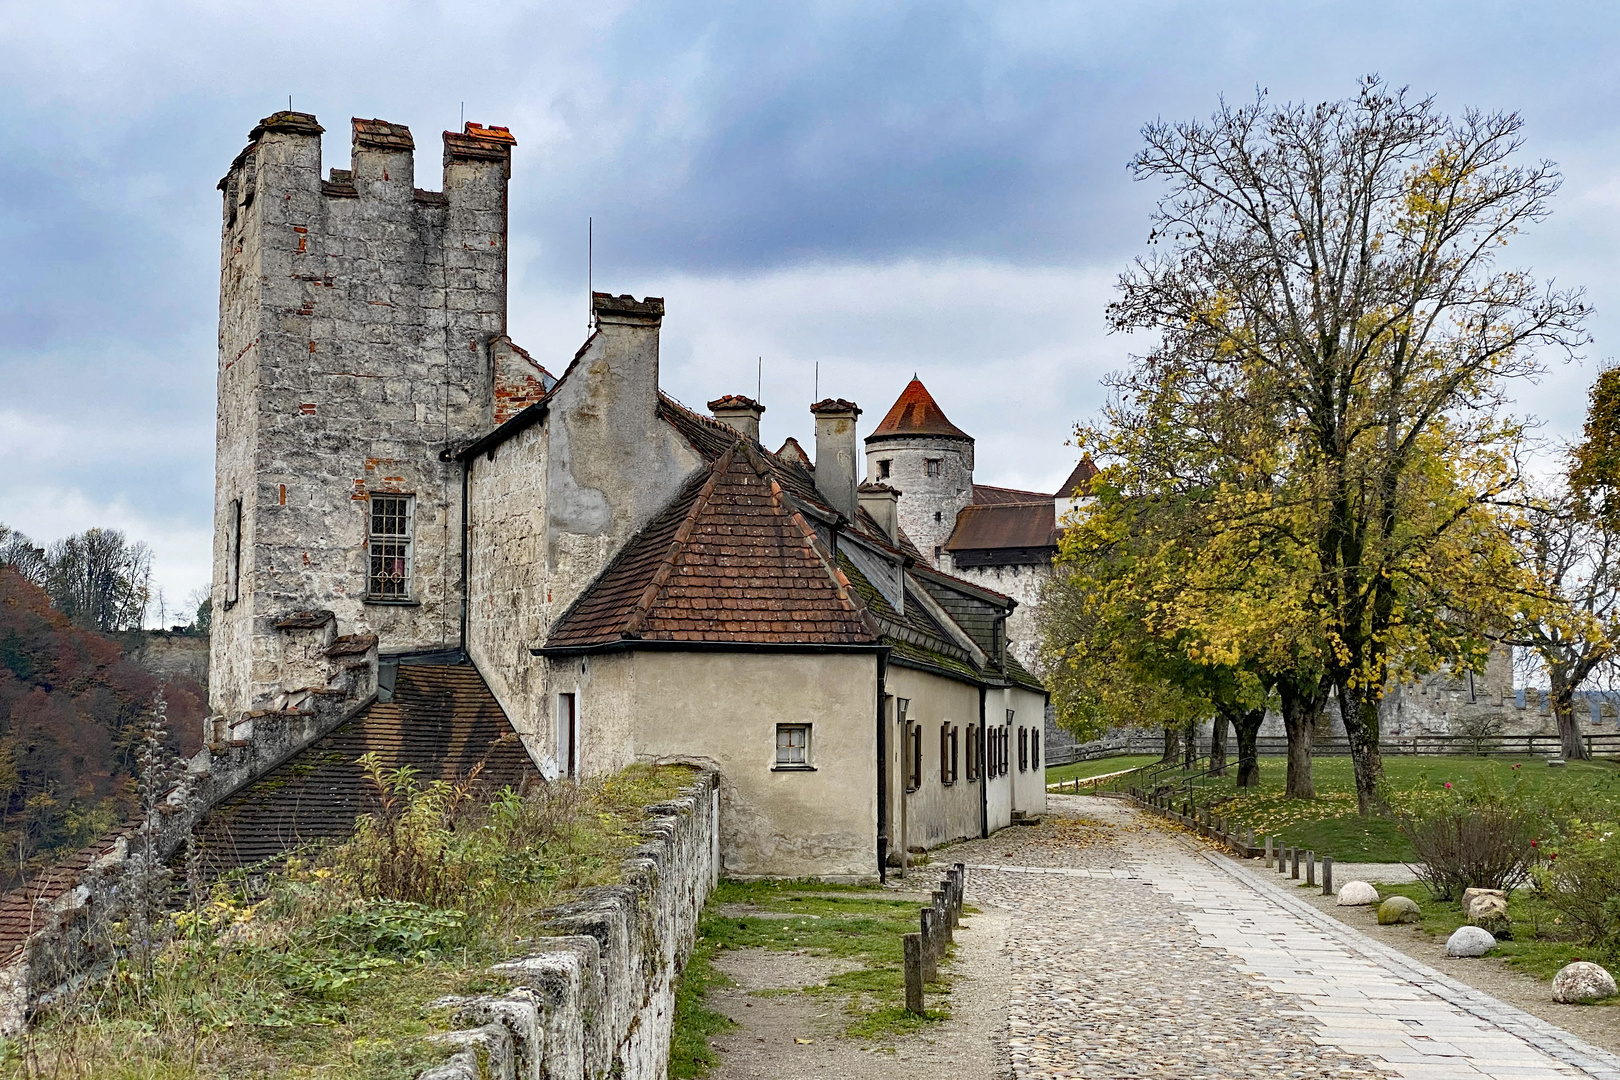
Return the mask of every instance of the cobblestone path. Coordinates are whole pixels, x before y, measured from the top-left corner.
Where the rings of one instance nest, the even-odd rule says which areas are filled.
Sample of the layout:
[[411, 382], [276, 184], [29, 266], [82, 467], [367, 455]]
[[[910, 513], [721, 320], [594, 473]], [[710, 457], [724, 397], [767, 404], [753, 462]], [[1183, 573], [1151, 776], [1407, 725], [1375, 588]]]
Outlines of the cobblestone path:
[[1013, 828], [952, 850], [951, 856], [970, 865], [968, 902], [1007, 910], [1011, 919], [1006, 940], [1012, 967], [1005, 1052], [1014, 1077], [1411, 1078], [1529, 1080], [1569, 1076], [1620, 1080], [1620, 1059], [1395, 953], [1311, 908], [1281, 887], [1112, 800], [1053, 796], [1047, 820], [1037, 828]]

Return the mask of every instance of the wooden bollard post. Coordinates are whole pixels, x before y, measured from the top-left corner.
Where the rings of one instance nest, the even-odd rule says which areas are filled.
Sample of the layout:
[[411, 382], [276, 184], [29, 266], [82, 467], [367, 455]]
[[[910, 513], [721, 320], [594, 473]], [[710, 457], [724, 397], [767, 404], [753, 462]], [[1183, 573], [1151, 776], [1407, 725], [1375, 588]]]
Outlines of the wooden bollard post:
[[924, 1011], [923, 999], [924, 967], [922, 934], [918, 933], [903, 934], [904, 973], [905, 987], [905, 1008], [913, 1014], [922, 1015]]
[[1326, 896], [1334, 896], [1332, 882], [1333, 860], [1331, 856], [1324, 856], [1322, 860], [1322, 894]]
[[1306, 885], [1314, 887], [1316, 884], [1315, 876], [1316, 866], [1316, 856], [1314, 850], [1308, 850], [1306, 854]]
[[1274, 864], [1273, 851], [1273, 837], [1268, 834], [1265, 838], [1265, 851], [1264, 855], [1265, 861], [1264, 865], [1266, 870], [1272, 869]]
[[1245, 857], [1248, 857], [1250, 852], [1254, 849], [1255, 845], [1254, 840], [1255, 840], [1254, 829], [1250, 826], [1246, 831], [1244, 844], [1245, 850]]
[[1287, 872], [1288, 858], [1289, 849], [1284, 847], [1279, 847], [1278, 858], [1278, 870], [1279, 874], [1283, 874]]
[[1300, 849], [1296, 847], [1290, 847], [1290, 855], [1291, 871], [1290, 876], [1292, 880], [1298, 880], [1300, 876]]
[[940, 943], [940, 952], [943, 953], [943, 945], [951, 939], [951, 925], [944, 893], [939, 890], [935, 890], [932, 895], [933, 910], [935, 914], [935, 920], [936, 934]]
[[930, 908], [922, 908], [920, 915], [920, 934], [922, 942], [922, 978], [925, 983], [935, 981], [937, 974], [937, 962], [935, 952], [935, 942], [934, 911]]

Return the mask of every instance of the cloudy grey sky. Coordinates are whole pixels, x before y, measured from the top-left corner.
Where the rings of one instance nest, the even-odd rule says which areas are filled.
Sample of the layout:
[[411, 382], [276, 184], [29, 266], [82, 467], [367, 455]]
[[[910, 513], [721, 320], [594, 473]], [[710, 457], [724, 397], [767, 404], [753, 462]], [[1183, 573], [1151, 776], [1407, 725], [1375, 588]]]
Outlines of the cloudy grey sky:
[[806, 437], [815, 363], [823, 391], [859, 401], [873, 424], [916, 370], [954, 421], [977, 437], [980, 480], [1050, 491], [1073, 465], [1065, 437], [1100, 404], [1099, 377], [1123, 364], [1132, 341], [1106, 335], [1102, 315], [1118, 271], [1143, 247], [1154, 188], [1130, 182], [1125, 167], [1145, 121], [1208, 115], [1219, 97], [1344, 98], [1364, 72], [1437, 96], [1443, 108], [1519, 109], [1528, 121], [1529, 154], [1558, 161], [1567, 179], [1552, 220], [1516, 244], [1515, 259], [1544, 277], [1587, 288], [1597, 309], [1591, 360], [1520, 388], [1519, 402], [1555, 435], [1577, 432], [1593, 362], [1620, 352], [1620, 288], [1610, 272], [1620, 235], [1619, 8], [1587, 3], [1174, 2], [698, 3], [101, 3], [0, 1], [0, 519], [44, 541], [96, 524], [118, 526], [155, 547], [159, 582], [171, 601], [206, 582], [212, 472], [219, 179], [256, 119], [292, 102], [326, 124], [326, 163], [346, 165], [350, 115], [408, 123], [427, 147], [460, 118], [510, 126], [518, 139], [512, 187], [512, 335], [556, 371], [584, 336], [586, 217], [595, 217], [597, 287], [667, 297], [663, 384], [686, 403], [753, 388], [755, 357], [764, 356], [765, 438]]

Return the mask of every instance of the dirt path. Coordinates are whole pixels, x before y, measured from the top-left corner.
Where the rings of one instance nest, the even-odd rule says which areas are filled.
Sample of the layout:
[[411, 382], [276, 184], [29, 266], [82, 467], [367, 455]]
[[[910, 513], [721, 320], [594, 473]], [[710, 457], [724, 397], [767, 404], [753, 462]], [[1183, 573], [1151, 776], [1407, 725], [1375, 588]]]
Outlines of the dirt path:
[[817, 985], [836, 972], [859, 966], [803, 954], [752, 949], [720, 954], [714, 963], [739, 985], [710, 991], [707, 1003], [739, 1024], [712, 1041], [722, 1063], [709, 1075], [712, 1080], [807, 1080], [824, 1077], [839, 1080], [891, 1080], [901, 1068], [907, 1080], [985, 1080], [1007, 1076], [1004, 1044], [998, 1037], [1006, 1028], [1008, 961], [1004, 948], [1009, 919], [1006, 912], [987, 910], [965, 917], [956, 932], [949, 1019], [918, 1034], [883, 1043], [867, 1043], [839, 1037], [849, 1020], [837, 998], [793, 990]]

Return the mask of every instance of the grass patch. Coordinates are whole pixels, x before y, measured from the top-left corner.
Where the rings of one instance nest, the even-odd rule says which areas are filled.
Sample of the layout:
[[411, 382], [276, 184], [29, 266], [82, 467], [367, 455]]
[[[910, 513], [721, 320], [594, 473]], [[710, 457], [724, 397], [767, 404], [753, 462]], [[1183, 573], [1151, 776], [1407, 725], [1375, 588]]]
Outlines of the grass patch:
[[[1416, 855], [1391, 818], [1362, 818], [1357, 811], [1351, 759], [1337, 756], [1313, 759], [1313, 777], [1318, 797], [1312, 800], [1285, 799], [1286, 759], [1279, 757], [1260, 758], [1261, 785], [1256, 788], [1236, 789], [1235, 762], [1228, 776], [1199, 783], [1194, 800], [1229, 818], [1238, 830], [1253, 828], [1258, 843], [1267, 834], [1277, 837], [1282, 845], [1306, 847], [1339, 862], [1411, 862]], [[1446, 784], [1475, 783], [1487, 777], [1505, 787], [1517, 781], [1531, 797], [1566, 806], [1583, 807], [1582, 817], [1595, 816], [1597, 807], [1620, 808], [1620, 768], [1615, 761], [1572, 762], [1562, 768], [1549, 768], [1542, 758], [1426, 756], [1385, 756], [1384, 764], [1390, 802], [1396, 810], [1417, 810], [1425, 800], [1442, 797]], [[1173, 782], [1181, 774], [1173, 772], [1166, 775]]]
[[1044, 773], [1047, 785], [1070, 782], [1076, 779], [1084, 780], [1122, 770], [1138, 768], [1159, 761], [1159, 755], [1124, 755], [1116, 757], [1104, 758], [1058, 766], [1049, 766]]
[[[714, 966], [714, 958], [727, 950], [758, 949], [794, 951], [859, 961], [860, 968], [832, 975], [824, 986], [802, 991], [839, 999], [849, 1019], [843, 1035], [868, 1041], [891, 1040], [947, 1018], [948, 1011], [930, 1008], [922, 1018], [905, 1011], [902, 935], [918, 929], [918, 902], [898, 899], [876, 887], [829, 885], [812, 881], [774, 881], [742, 882], [726, 880], [712, 894], [699, 923], [696, 945], [678, 986], [670, 1069], [671, 1080], [689, 1080], [716, 1063], [707, 1039], [732, 1025], [728, 1019], [706, 1006], [707, 990], [730, 983]], [[755, 914], [723, 915], [720, 908], [727, 905], [749, 905], [762, 914], [799, 916], [763, 918]], [[949, 992], [949, 979], [942, 971], [939, 982], [928, 985], [931, 996]]]
[[637, 767], [600, 780], [546, 785], [528, 797], [505, 791], [489, 803], [451, 785], [413, 783], [397, 774], [384, 778], [395, 800], [383, 815], [366, 820], [348, 842], [322, 849], [264, 877], [222, 881], [205, 902], [164, 918], [151, 953], [131, 946], [110, 977], [51, 1007], [25, 1037], [8, 1045], [0, 1076], [86, 1080], [231, 1080], [262, 1077], [411, 1080], [450, 1052], [427, 1037], [453, 1026], [450, 1016], [426, 1007], [439, 996], [503, 990], [504, 985], [486, 972], [491, 963], [533, 953], [540, 914], [587, 887], [620, 880], [622, 858], [643, 839], [644, 806], [669, 799], [691, 780], [689, 769]]
[[[1565, 927], [1532, 889], [1522, 888], [1513, 891], [1509, 898], [1508, 912], [1515, 934], [1511, 940], [1499, 940], [1496, 948], [1486, 955], [1503, 957], [1510, 966], [1545, 981], [1550, 981], [1560, 968], [1578, 960], [1590, 960], [1612, 966], [1615, 958], [1575, 939], [1576, 935]], [[1436, 900], [1422, 883], [1413, 882], [1396, 884], [1374, 883], [1383, 899], [1394, 895], [1407, 896], [1419, 904], [1422, 911], [1421, 929], [1432, 936], [1444, 939], [1467, 922], [1460, 901]]]

